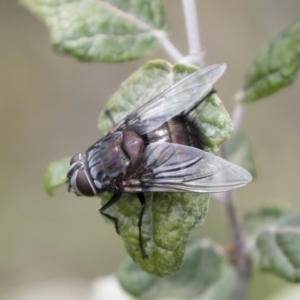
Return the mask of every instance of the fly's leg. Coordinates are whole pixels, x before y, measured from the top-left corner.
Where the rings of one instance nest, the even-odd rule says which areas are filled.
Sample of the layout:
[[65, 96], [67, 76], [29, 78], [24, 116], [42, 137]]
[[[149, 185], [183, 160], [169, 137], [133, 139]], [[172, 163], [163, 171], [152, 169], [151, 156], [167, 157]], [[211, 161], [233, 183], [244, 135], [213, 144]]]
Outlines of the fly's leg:
[[104, 112], [107, 118], [109, 119], [113, 126], [114, 128], [117, 124], [115, 122], [111, 113], [110, 110], [105, 110]]
[[113, 205], [120, 199], [121, 195], [121, 194], [117, 193], [112, 196], [112, 197], [106, 204], [99, 209], [99, 212], [106, 217], [114, 222], [116, 231], [119, 235], [120, 234], [118, 224], [118, 218], [117, 218], [106, 213], [104, 213], [104, 211]]
[[137, 193], [137, 196], [142, 206], [139, 216], [138, 224], [139, 236], [139, 244], [143, 260], [144, 259], [148, 257], [148, 256], [145, 251], [144, 246], [143, 248], [142, 237], [142, 222], [144, 213], [146, 206], [146, 201], [143, 193]]
[[203, 101], [207, 99], [212, 95], [217, 92], [216, 91], [213, 87], [211, 90], [205, 97], [194, 103], [194, 105], [187, 110], [186, 109], [183, 113], [185, 114], [183, 115], [187, 115], [189, 114], [199, 106]]

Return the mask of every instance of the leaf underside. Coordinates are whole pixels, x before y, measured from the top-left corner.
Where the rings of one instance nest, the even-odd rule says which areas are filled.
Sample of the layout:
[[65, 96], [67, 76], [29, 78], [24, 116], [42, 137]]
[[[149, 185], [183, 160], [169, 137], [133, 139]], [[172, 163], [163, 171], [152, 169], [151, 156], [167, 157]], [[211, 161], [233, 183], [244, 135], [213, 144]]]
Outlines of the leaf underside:
[[122, 62], [141, 58], [154, 52], [159, 46], [159, 41], [167, 32], [168, 26], [163, 6], [159, 0], [144, 1], [142, 0], [96, 0], [21, 0], [31, 11], [37, 15], [45, 22], [51, 33], [51, 41], [52, 45], [57, 52], [75, 57], [80, 60], [87, 61], [112, 62]]

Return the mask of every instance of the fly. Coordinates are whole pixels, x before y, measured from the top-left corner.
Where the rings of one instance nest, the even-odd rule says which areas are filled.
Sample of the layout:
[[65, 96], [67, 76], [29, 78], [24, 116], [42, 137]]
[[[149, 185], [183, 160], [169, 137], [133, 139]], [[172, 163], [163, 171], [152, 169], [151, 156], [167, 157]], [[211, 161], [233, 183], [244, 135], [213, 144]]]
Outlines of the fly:
[[[69, 191], [73, 191], [76, 195], [95, 196], [107, 191], [113, 193], [112, 197], [105, 205], [100, 208], [100, 213], [114, 222], [117, 233], [119, 234], [118, 219], [104, 212], [118, 201], [123, 193], [131, 193], [136, 194], [141, 204], [138, 226], [139, 232], [139, 241], [142, 257], [147, 258], [142, 241], [142, 222], [146, 204], [144, 192], [176, 192], [213, 193], [230, 191], [242, 187], [251, 181], [252, 177], [248, 171], [208, 152], [203, 151], [204, 146], [201, 125], [189, 114], [206, 99], [215, 92], [212, 86], [217, 79], [223, 74], [227, 66], [223, 64], [209, 66], [193, 73], [167, 89], [153, 99], [136, 109], [126, 117], [111, 131], [89, 148], [85, 154], [77, 154], [72, 157], [67, 175], [67, 182], [69, 186]], [[107, 115], [113, 123], [113, 117], [107, 111]]]

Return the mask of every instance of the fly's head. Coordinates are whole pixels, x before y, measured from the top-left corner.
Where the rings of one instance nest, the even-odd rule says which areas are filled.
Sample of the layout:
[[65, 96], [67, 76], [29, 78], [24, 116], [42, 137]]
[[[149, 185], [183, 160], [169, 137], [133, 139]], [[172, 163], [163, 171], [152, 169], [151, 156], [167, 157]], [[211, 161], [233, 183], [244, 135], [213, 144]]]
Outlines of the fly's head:
[[80, 153], [73, 156], [70, 162], [70, 166], [67, 175], [68, 190], [70, 193], [70, 191], [74, 192], [77, 196], [95, 196], [96, 194], [96, 190], [91, 179], [89, 174], [86, 168], [85, 159], [81, 153]]

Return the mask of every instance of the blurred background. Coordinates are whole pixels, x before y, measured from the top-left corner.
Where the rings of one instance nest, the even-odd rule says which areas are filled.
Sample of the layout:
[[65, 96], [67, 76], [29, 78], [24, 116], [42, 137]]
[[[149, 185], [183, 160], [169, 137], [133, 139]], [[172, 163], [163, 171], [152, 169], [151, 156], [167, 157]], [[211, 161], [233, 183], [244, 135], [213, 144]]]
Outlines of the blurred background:
[[[59, 56], [50, 49], [48, 32], [45, 26], [15, 0], [0, 0], [0, 7], [0, 154], [1, 160], [0, 177], [0, 296], [33, 286], [62, 279], [75, 285], [75, 295], [69, 299], [88, 299], [81, 295], [88, 291], [90, 283], [97, 277], [115, 272], [126, 255], [121, 238], [116, 235], [114, 228], [99, 216], [98, 208], [99, 204], [96, 199], [78, 198], [62, 189], [52, 198], [46, 195], [43, 186], [43, 174], [49, 161], [83, 151], [101, 137], [97, 124], [99, 114], [105, 102], [126, 78], [148, 60], [158, 58], [169, 59], [162, 49], [146, 59], [121, 64], [81, 63], [72, 58]], [[247, 130], [252, 140], [259, 178], [250, 185], [237, 192], [239, 213], [244, 212], [264, 204], [283, 204], [299, 210], [299, 194], [300, 104], [299, 97], [300, 83], [298, 79], [295, 84], [264, 100], [247, 106], [242, 126]], [[197, 1], [200, 21], [202, 44], [206, 52], [206, 64], [225, 62], [229, 69], [216, 86], [220, 96], [229, 112], [233, 109], [233, 95], [242, 87], [245, 71], [262, 45], [299, 16], [300, 4], [299, 0], [229, 0], [213, 0], [209, 1]], [[226, 216], [222, 205], [212, 200], [206, 223], [194, 231], [195, 236], [207, 236], [222, 243], [228, 243], [229, 239]], [[170, 39], [183, 53], [187, 53], [187, 47], [181, 1], [163, 0], [171, 27]], [[254, 280], [251, 291], [253, 300], [265, 299], [287, 283], [269, 275], [257, 275]]]

